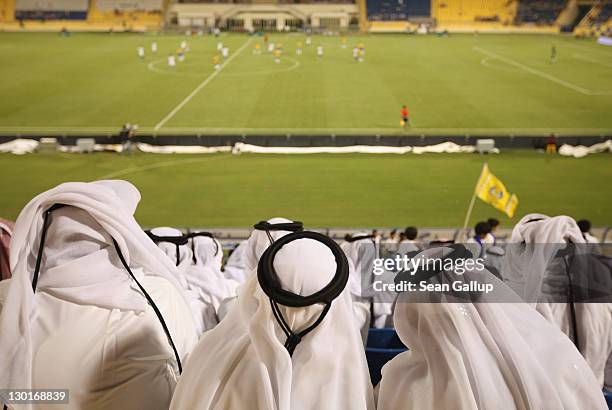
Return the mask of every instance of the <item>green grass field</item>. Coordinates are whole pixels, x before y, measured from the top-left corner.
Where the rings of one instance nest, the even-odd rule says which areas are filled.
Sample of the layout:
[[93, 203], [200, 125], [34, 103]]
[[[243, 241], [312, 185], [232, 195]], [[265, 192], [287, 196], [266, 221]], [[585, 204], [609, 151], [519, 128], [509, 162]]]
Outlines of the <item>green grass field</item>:
[[487, 204], [477, 201], [471, 223], [490, 216], [498, 217], [507, 227], [529, 212], [541, 212], [553, 215], [565, 214], [578, 218], [589, 217], [595, 226], [612, 226], [612, 193], [609, 182], [612, 178], [612, 169], [609, 154], [599, 154], [580, 159], [553, 157], [531, 151], [505, 151], [498, 155], [484, 157], [474, 154], [376, 155], [257, 155], [251, 154], [167, 155], [141, 154], [131, 157], [102, 153], [86, 156], [71, 154], [34, 154], [23, 156], [0, 154], [0, 174], [4, 177], [0, 200], [0, 216], [15, 218], [22, 207], [35, 195], [64, 181], [86, 181], [103, 178], [121, 178], [132, 182], [141, 190], [142, 200], [137, 212], [138, 221], [145, 226], [248, 226], [262, 219], [278, 215], [303, 220], [307, 226], [364, 227], [403, 227], [410, 224], [432, 227], [461, 227], [483, 160], [487, 159], [491, 169], [521, 201], [517, 213], [511, 221]]
[[[167, 69], [167, 54], [175, 51], [183, 37], [174, 35], [104, 34], [74, 34], [66, 39], [56, 34], [0, 33], [0, 96], [0, 132], [8, 133], [41, 129], [58, 132], [110, 132], [127, 122], [139, 124], [142, 132], [177, 133], [269, 133], [399, 134], [399, 107], [405, 103], [411, 110], [413, 128], [405, 132], [416, 134], [546, 134], [552, 130], [560, 134], [610, 134], [612, 130], [612, 48], [597, 45], [593, 40], [577, 40], [570, 37], [539, 35], [454, 35], [450, 37], [391, 35], [350, 36], [347, 49], [342, 49], [340, 37], [316, 37], [300, 58], [294, 54], [295, 44], [305, 38], [297, 34], [272, 35], [270, 40], [285, 45], [281, 64], [276, 65], [270, 55], [253, 56], [252, 48], [262, 38], [243, 35], [223, 35], [220, 40], [231, 49], [230, 59], [218, 74], [213, 76], [212, 60], [217, 40], [210, 36], [192, 38], [186, 61], [173, 70]], [[363, 63], [354, 62], [351, 47], [359, 42], [365, 43], [366, 57]], [[319, 44], [325, 47], [325, 58], [317, 59], [314, 47]], [[135, 50], [140, 44], [147, 49], [147, 57], [141, 61]], [[551, 65], [550, 56], [552, 43], [557, 47], [558, 61]], [[151, 56], [150, 45], [155, 40], [159, 45], [158, 55]]]

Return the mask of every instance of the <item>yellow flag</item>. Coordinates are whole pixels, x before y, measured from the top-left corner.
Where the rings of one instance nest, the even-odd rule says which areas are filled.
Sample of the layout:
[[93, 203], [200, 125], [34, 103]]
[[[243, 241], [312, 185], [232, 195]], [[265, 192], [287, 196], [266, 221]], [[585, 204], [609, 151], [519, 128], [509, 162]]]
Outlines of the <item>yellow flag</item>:
[[490, 172], [487, 165], [485, 164], [477, 184], [475, 194], [478, 198], [491, 205], [495, 208], [503, 212], [512, 218], [518, 205], [518, 199], [516, 195], [510, 193], [499, 179]]

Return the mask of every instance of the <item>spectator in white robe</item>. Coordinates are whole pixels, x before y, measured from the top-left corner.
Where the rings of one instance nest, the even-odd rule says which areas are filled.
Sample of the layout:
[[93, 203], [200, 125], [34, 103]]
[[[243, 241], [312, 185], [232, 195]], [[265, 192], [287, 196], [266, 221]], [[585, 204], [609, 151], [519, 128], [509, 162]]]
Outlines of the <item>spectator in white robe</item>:
[[235, 280], [240, 283], [246, 282], [245, 271], [245, 260], [244, 256], [247, 245], [247, 241], [245, 240], [238, 243], [229, 256], [223, 268], [223, 272], [225, 276], [229, 279]]
[[[13, 274], [0, 318], [0, 386], [11, 389], [50, 388], [69, 388], [69, 404], [63, 407], [69, 409], [167, 409], [181, 369], [197, 340], [195, 326], [181, 288], [176, 280], [175, 267], [149, 239], [134, 219], [133, 214], [140, 199], [139, 191], [126, 181], [100, 181], [92, 183], [65, 183], [39, 195], [27, 204], [18, 217], [13, 234], [10, 261]], [[41, 238], [45, 221], [48, 227], [43, 247]], [[148, 301], [153, 301], [162, 317], [156, 313]], [[64, 207], [47, 212], [56, 203]], [[32, 409], [33, 405], [23, 405], [18, 408]]]
[[379, 328], [392, 327], [391, 317], [393, 301], [385, 298], [386, 294], [379, 293], [373, 291], [372, 285], [374, 278], [373, 273], [374, 263], [374, 259], [379, 258], [378, 253], [379, 245], [376, 241], [375, 236], [362, 232], [351, 235], [347, 235], [341, 247], [347, 256], [351, 269], [351, 274], [349, 282], [349, 286], [355, 302], [356, 313], [364, 309], [361, 307], [367, 305], [369, 319], [363, 319], [363, 313], [357, 313], [358, 324], [362, 326], [362, 337], [364, 334], [364, 330], [363, 326]]
[[[604, 385], [606, 363], [612, 356], [612, 303], [560, 303], [560, 300], [567, 300], [570, 276], [574, 285], [582, 285], [583, 281], [592, 287], [595, 282], [595, 287], [604, 292], [609, 300], [612, 290], [612, 277], [609, 265], [600, 263], [597, 256], [589, 253], [589, 249], [575, 221], [567, 216], [548, 217], [540, 214], [530, 214], [523, 218], [514, 228], [510, 240], [512, 244], [526, 244], [526, 246], [508, 246], [502, 273], [504, 279], [523, 299], [531, 304], [549, 321], [562, 330], [576, 345], [591, 367], [601, 385]], [[571, 257], [558, 256], [568, 248], [568, 243], [575, 245], [576, 249]], [[580, 271], [576, 278], [576, 270]], [[612, 383], [609, 379], [606, 384]]]
[[[363, 346], [353, 320], [352, 302], [348, 289], [338, 289], [341, 293], [333, 300], [327, 313], [320, 322], [295, 345], [291, 344], [276, 315], [280, 313], [286, 325], [294, 332], [300, 332], [314, 324], [325, 311], [321, 303], [302, 307], [288, 307], [272, 301], [261, 286], [255, 273], [241, 289], [235, 307], [217, 327], [203, 336], [194, 351], [173, 398], [171, 409], [192, 409], [315, 410], [349, 409], [354, 410], [375, 409]], [[300, 239], [289, 242], [280, 248], [271, 263], [276, 274], [277, 285], [285, 291], [301, 297], [314, 294], [336, 281], [338, 265], [329, 246], [312, 239]], [[278, 312], [274, 314], [273, 306], [278, 307]]]
[[196, 324], [196, 330], [199, 336], [206, 331], [212, 329], [218, 322], [213, 301], [208, 295], [202, 294], [198, 288], [193, 286], [189, 279], [193, 256], [192, 250], [188, 244], [188, 240], [179, 229], [164, 227], [159, 227], [151, 230], [149, 235], [156, 244], [176, 266], [177, 280], [181, 285], [190, 307]]
[[[494, 409], [498, 410], [583, 409], [603, 410], [607, 408], [599, 385], [591, 370], [569, 339], [528, 305], [520, 302], [511, 289], [485, 270], [477, 272], [468, 272], [463, 277], [464, 284], [473, 279], [493, 284], [492, 293], [472, 292], [404, 292], [399, 297], [394, 314], [394, 322], [400, 339], [410, 348], [383, 366], [378, 398], [378, 410], [433, 410], [446, 409], [469, 410]], [[451, 272], [441, 272], [426, 281], [437, 284], [450, 283], [462, 277]], [[429, 257], [447, 257], [450, 248], [439, 248], [422, 252]]]
[[[372, 303], [368, 278], [371, 276], [362, 276], [362, 270], [366, 271], [372, 267], [363, 267], [372, 260], [370, 256], [375, 254], [375, 245], [366, 233], [362, 233], [351, 236], [349, 234], [340, 245], [347, 258], [349, 265], [349, 280], [347, 286], [351, 294], [356, 322], [361, 334], [364, 345], [367, 341], [368, 332], [372, 319]], [[352, 240], [354, 237], [362, 237], [363, 239]]]
[[220, 315], [220, 307], [224, 301], [237, 297], [237, 289], [240, 284], [236, 281], [225, 277], [221, 270], [223, 254], [223, 249], [221, 243], [209, 233], [203, 232], [193, 232], [188, 234], [193, 257], [191, 265], [186, 270], [186, 278], [191, 288], [196, 290], [204, 297], [212, 302], [218, 322], [222, 319], [223, 314]]

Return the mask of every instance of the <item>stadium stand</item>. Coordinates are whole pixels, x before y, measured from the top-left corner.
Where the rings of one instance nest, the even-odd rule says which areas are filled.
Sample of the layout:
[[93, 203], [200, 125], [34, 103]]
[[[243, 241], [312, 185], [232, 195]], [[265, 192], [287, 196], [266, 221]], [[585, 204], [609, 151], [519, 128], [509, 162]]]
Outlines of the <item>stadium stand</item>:
[[601, 6], [601, 8], [599, 12], [595, 18], [594, 21], [595, 24], [602, 24], [607, 23], [610, 18], [612, 18], [612, 2], [607, 2]]
[[574, 30], [574, 34], [579, 37], [590, 36], [598, 36], [603, 35], [612, 36], [612, 1], [605, 1], [594, 6], [583, 6], [583, 12], [579, 22]]
[[512, 21], [516, 11], [516, 2], [505, 0], [459, 0], [455, 1], [445, 0], [433, 0], [432, 8], [434, 12], [434, 17], [442, 24], [462, 23], [489, 22], [502, 22], [507, 24]]
[[429, 0], [412, 0], [408, 1], [396, 0], [369, 0], [367, 3], [367, 13], [369, 21], [392, 21], [405, 20], [411, 17], [429, 17], [431, 12], [431, 5]]
[[128, 3], [117, 0], [54, 0], [43, 2], [32, 0], [7, 0], [0, 4], [0, 30], [7, 31], [58, 31], [62, 30], [75, 31], [144, 31], [161, 28], [163, 21], [163, 16], [169, 0], [139, 0]]
[[[568, 3], [564, 0], [525, 1], [511, 0], [433, 0], [429, 3], [417, 0], [408, 0], [404, 2], [395, 0], [369, 0], [367, 4], [367, 15], [370, 31], [378, 32], [385, 31], [407, 31], [423, 33], [434, 29], [438, 32], [452, 31], [457, 32], [489, 31], [496, 32], [558, 32], [557, 19]], [[428, 30], [422, 30], [423, 25], [427, 26]], [[517, 14], [521, 9], [521, 16]], [[525, 24], [534, 22], [538, 24]]]
[[517, 13], [515, 19], [515, 23], [520, 24], [531, 23], [541, 25], [553, 25], [565, 7], [567, 2], [566, 0], [522, 0], [519, 1]]

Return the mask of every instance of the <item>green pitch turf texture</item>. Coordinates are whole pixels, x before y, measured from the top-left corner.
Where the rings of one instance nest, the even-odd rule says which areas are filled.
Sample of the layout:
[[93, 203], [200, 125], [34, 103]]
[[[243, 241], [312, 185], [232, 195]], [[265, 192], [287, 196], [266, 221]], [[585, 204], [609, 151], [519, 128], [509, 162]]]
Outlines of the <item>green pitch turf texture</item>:
[[403, 227], [413, 224], [423, 227], [461, 227], [483, 161], [487, 160], [491, 171], [502, 180], [510, 191], [518, 195], [520, 202], [516, 216], [511, 220], [478, 199], [469, 225], [491, 216], [498, 217], [507, 228], [527, 213], [534, 212], [591, 219], [594, 226], [612, 226], [612, 194], [609, 183], [612, 178], [610, 154], [598, 154], [579, 159], [548, 155], [531, 151], [507, 151], [498, 155], [482, 156], [475, 154], [374, 155], [354, 154], [330, 155], [259, 155], [251, 154], [167, 155], [139, 154], [129, 157], [106, 153], [88, 155], [66, 154], [31, 154], [23, 156], [0, 154], [0, 173], [2, 177], [0, 217], [15, 218], [23, 206], [37, 194], [65, 181], [88, 181], [105, 178], [128, 179], [140, 189], [142, 198], [136, 217], [143, 226], [211, 227], [232, 226], [247, 227], [260, 220], [275, 216], [297, 219], [312, 227]]
[[[592, 40], [579, 40], [569, 37], [545, 35], [453, 35], [449, 37], [394, 35], [349, 36], [346, 49], [341, 48], [341, 37], [314, 36], [312, 47], [305, 47], [303, 56], [295, 56], [296, 41], [304, 41], [304, 36], [297, 34], [270, 35], [270, 41], [284, 44], [284, 53], [280, 64], [275, 64], [270, 54], [258, 56], [252, 54], [254, 43], [264, 44], [262, 38], [243, 35], [222, 35], [220, 40], [230, 48], [231, 60], [214, 77], [212, 61], [218, 40], [211, 36], [190, 38], [191, 50], [174, 71], [167, 68], [166, 57], [177, 49], [184, 36], [143, 34], [89, 34], [75, 33], [68, 37], [50, 33], [0, 33], [0, 96], [0, 133], [42, 129], [60, 132], [112, 132], [125, 122], [140, 124], [141, 132], [182, 133], [401, 134], [399, 111], [403, 103], [411, 109], [412, 127], [405, 133], [421, 135], [545, 134], [552, 130], [561, 135], [598, 135], [612, 133], [612, 47], [599, 46]], [[366, 46], [365, 62], [357, 64], [352, 57], [352, 47], [360, 42]], [[135, 51], [140, 44], [146, 48], [146, 59], [140, 60]], [[558, 62], [551, 63], [550, 56], [553, 43], [557, 47]], [[315, 49], [318, 44], [325, 46], [323, 59], [316, 58]], [[153, 57], [149, 47], [154, 40], [159, 44], [159, 52]]]

